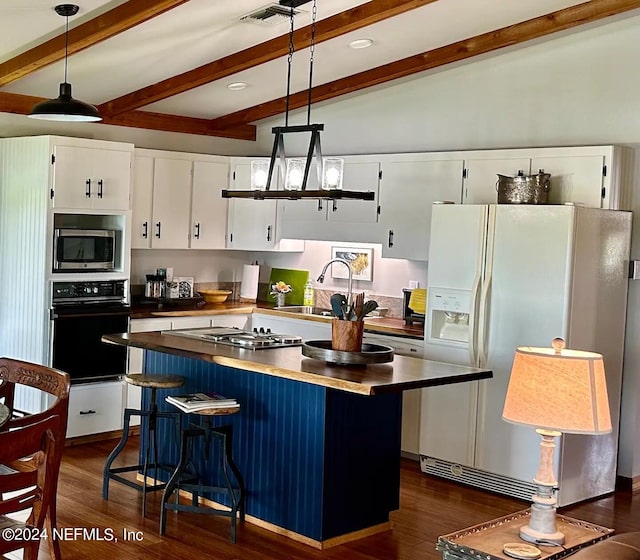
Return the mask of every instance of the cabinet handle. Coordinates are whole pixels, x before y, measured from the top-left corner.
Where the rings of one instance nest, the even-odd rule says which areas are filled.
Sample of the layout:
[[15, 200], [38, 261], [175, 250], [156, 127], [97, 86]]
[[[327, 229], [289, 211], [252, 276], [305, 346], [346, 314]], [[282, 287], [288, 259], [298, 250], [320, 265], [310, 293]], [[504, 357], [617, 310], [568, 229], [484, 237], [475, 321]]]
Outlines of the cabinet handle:
[[143, 224], [143, 230], [142, 237], [146, 239], [147, 237], [148, 239], [148, 223], [146, 220]]
[[201, 238], [200, 237], [200, 223], [196, 223], [198, 224], [195, 224], [195, 232], [194, 237], [197, 239]]
[[389, 248], [393, 247], [394, 243], [393, 239], [394, 235], [394, 234], [393, 230], [389, 230], [388, 233], [388, 246]]
[[317, 210], [320, 211], [324, 210], [323, 209], [323, 206], [322, 201], [320, 198], [318, 201], [318, 206]]
[[86, 197], [89, 198], [91, 197], [91, 179], [87, 179], [86, 182]]
[[98, 195], [97, 193], [98, 198], [102, 199], [103, 197], [103, 180], [101, 179], [99, 180], [98, 181]]
[[332, 210], [334, 212], [338, 211], [336, 210], [338, 209], [336, 200], [335, 199], [331, 202], [333, 203]]
[[268, 242], [271, 241], [271, 233], [272, 227], [270, 224], [267, 228], [267, 235], [266, 239]]
[[88, 409], [90, 410], [82, 411], [83, 410], [79, 411], [80, 416], [81, 415], [87, 415], [96, 414], [96, 411], [94, 410]]
[[162, 237], [161, 236], [161, 222], [157, 222], [156, 225], [157, 231], [155, 235], [158, 238]]

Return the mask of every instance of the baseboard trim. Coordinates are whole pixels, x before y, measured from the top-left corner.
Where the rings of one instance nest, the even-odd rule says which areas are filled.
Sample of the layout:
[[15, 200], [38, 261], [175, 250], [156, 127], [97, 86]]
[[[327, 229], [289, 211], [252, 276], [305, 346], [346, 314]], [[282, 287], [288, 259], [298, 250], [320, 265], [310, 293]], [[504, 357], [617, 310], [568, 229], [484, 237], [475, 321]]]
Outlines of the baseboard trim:
[[630, 477], [617, 476], [615, 489], [617, 491], [629, 493], [640, 493], [640, 476]]
[[[287, 529], [253, 516], [247, 514], [244, 521], [264, 529], [314, 548], [318, 550], [324, 550], [353, 541], [361, 539], [378, 533], [387, 531], [393, 528], [392, 522], [390, 521], [343, 535], [322, 541], [318, 541], [306, 536]], [[205, 498], [199, 497], [199, 503], [215, 509], [230, 511], [229, 507], [223, 504]], [[180, 496], [190, 501], [192, 494], [184, 490], [180, 490]], [[147, 483], [151, 485], [155, 483], [155, 479], [148, 476]], [[142, 474], [138, 474], [136, 478], [140, 481], [143, 480]]]
[[[115, 431], [104, 432], [95, 434], [91, 434], [69, 438], [66, 438], [65, 442], [65, 446], [75, 446], [95, 442], [114, 439], [120, 439], [122, 436], [122, 430], [113, 430]], [[140, 426], [135, 426], [129, 428], [129, 436], [140, 435]]]

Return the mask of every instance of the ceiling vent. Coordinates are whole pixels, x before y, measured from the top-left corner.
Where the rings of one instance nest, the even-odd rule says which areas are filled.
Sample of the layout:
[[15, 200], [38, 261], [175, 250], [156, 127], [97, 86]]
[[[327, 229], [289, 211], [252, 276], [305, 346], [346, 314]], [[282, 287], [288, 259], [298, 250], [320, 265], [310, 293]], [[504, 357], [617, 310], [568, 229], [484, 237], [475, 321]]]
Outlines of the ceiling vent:
[[[274, 3], [273, 3], [245, 15], [240, 18], [241, 22], [273, 26], [288, 22], [291, 14], [291, 8]], [[294, 16], [302, 13], [302, 10], [298, 10], [294, 9]]]

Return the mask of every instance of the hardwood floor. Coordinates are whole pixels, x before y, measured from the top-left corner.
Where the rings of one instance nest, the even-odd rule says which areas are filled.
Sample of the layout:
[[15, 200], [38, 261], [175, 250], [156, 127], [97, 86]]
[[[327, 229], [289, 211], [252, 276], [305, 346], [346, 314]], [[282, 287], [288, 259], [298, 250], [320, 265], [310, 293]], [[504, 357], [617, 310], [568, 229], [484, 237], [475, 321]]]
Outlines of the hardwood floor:
[[[323, 551], [319, 551], [250, 524], [238, 525], [238, 544], [232, 546], [228, 539], [230, 522], [227, 518], [186, 513], [169, 513], [166, 537], [158, 536], [159, 510], [159, 492], [148, 496], [146, 520], [141, 518], [141, 495], [134, 490], [117, 483], [111, 482], [109, 501], [102, 500], [101, 491], [104, 460], [115, 444], [113, 440], [66, 448], [61, 471], [58, 504], [58, 525], [63, 528], [97, 528], [101, 537], [111, 530], [118, 543], [80, 536], [61, 543], [64, 560], [103, 558], [108, 560], [147, 559], [178, 560], [208, 558], [219, 560], [301, 560], [305, 559], [392, 560], [441, 560], [441, 554], [434, 549], [438, 536], [526, 508], [528, 504], [522, 501], [469, 488], [423, 475], [415, 462], [404, 460], [402, 466], [401, 509], [392, 514], [393, 530]], [[615, 529], [619, 532], [640, 530], [640, 495], [616, 494], [598, 500], [563, 509], [562, 513]], [[133, 438], [126, 452], [125, 461], [135, 461], [137, 438]], [[124, 529], [131, 532], [141, 532], [142, 540], [124, 540]], [[41, 558], [48, 558], [45, 546], [41, 546]]]

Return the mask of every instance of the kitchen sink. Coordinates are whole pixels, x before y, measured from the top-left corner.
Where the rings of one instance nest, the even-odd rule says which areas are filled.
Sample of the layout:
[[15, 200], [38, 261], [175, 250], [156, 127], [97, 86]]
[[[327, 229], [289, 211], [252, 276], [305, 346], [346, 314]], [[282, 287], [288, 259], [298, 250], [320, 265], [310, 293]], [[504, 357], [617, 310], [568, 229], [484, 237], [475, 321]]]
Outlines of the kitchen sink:
[[301, 306], [284, 306], [280, 307], [274, 307], [273, 310], [285, 312], [290, 313], [321, 316], [331, 317], [332, 313], [330, 309], [326, 308], [317, 307]]

